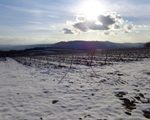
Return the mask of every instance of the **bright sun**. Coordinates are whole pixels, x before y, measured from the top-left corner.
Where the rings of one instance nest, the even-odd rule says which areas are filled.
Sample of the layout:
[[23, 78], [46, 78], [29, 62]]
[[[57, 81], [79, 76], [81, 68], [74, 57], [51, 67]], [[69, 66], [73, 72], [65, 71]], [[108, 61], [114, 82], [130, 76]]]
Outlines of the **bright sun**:
[[77, 11], [78, 14], [84, 15], [87, 20], [96, 20], [99, 15], [105, 13], [103, 12], [107, 9], [106, 8], [102, 2], [99, 1], [101, 0], [85, 0], [84, 2], [80, 3], [80, 4]]

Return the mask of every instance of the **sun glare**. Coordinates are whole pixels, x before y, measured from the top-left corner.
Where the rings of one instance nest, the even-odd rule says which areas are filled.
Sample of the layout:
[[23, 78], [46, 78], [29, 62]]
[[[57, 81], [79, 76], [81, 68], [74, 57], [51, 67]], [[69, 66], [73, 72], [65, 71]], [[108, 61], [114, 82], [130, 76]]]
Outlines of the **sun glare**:
[[87, 0], [81, 3], [80, 4], [78, 7], [77, 13], [83, 15], [84, 15], [87, 20], [96, 20], [99, 15], [105, 13], [103, 12], [107, 9], [106, 8], [102, 2], [99, 1], [101, 0]]

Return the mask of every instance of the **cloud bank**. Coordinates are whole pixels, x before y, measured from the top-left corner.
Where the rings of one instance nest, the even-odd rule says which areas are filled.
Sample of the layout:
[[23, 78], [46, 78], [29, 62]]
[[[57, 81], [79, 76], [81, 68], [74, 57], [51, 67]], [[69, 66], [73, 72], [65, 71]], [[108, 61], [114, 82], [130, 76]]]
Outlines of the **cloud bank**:
[[74, 21], [70, 21], [66, 23], [66, 26], [70, 25], [69, 26], [69, 27], [64, 28], [63, 31], [64, 34], [73, 34], [85, 32], [89, 32], [93, 31], [91, 32], [97, 31], [102, 32], [106, 35], [109, 35], [109, 33], [113, 32], [117, 33], [118, 32], [128, 33], [132, 31], [133, 30], [135, 26], [134, 25], [129, 23], [121, 17], [122, 16], [115, 12], [109, 12], [107, 13], [98, 15], [97, 18], [97, 19], [90, 20], [88, 19], [83, 15], [77, 15], [75, 20]]

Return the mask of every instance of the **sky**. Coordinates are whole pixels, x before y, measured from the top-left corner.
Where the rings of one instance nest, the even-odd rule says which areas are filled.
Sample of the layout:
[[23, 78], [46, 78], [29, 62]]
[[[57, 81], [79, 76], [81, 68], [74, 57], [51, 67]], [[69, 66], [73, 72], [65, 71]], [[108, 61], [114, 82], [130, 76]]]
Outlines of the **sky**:
[[61, 41], [80, 40], [90, 40], [120, 42], [120, 43], [125, 42], [146, 42], [150, 41], [150, 0], [0, 0], [0, 45], [13, 45], [22, 44], [20, 45], [29, 44], [38, 44], [53, 43]]

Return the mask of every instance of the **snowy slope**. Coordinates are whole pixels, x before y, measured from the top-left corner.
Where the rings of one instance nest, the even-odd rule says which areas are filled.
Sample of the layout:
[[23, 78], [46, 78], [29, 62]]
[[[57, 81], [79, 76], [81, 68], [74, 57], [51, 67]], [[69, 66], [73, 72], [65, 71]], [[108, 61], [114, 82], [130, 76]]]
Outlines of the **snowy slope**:
[[[0, 120], [106, 120], [147, 120], [148, 118], [144, 117], [143, 110], [150, 108], [150, 66], [150, 60], [148, 59], [141, 61], [129, 63], [121, 63], [114, 65], [98, 67], [94, 67], [94, 72], [90, 67], [80, 66], [73, 66], [77, 69], [59, 68], [55, 68], [51, 67], [47, 68], [36, 68], [24, 66], [9, 58], [7, 58], [7, 61], [0, 61]], [[125, 98], [135, 102], [133, 104], [126, 104]], [[69, 72], [59, 85], [58, 83], [68, 70]]]

